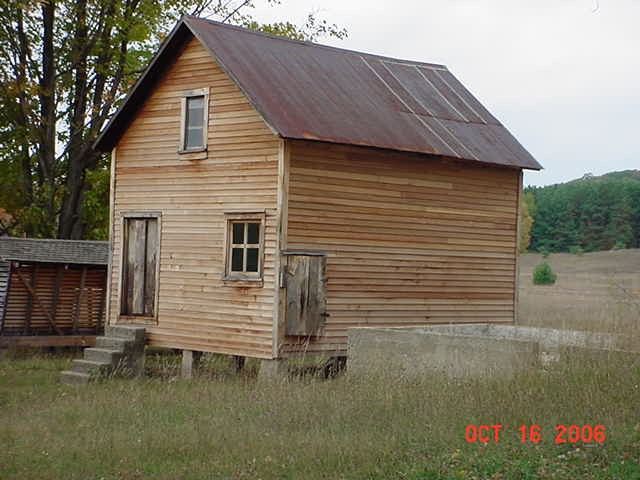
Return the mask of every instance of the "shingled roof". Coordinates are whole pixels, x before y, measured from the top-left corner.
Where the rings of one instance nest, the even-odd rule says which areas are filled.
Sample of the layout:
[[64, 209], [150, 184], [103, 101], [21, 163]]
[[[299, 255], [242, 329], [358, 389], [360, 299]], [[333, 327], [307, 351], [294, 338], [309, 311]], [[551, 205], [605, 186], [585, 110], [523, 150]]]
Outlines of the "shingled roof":
[[288, 39], [194, 17], [183, 17], [163, 44], [147, 69], [96, 142], [96, 149], [107, 151], [114, 147], [135, 113], [184, 43], [194, 36], [200, 41], [239, 87], [273, 130], [283, 138], [312, 140], [430, 154], [491, 164], [538, 170], [542, 167], [519, 143], [444, 66], [390, 58]]
[[6, 237], [0, 237], [0, 260], [7, 261], [50, 263], [84, 264], [93, 265], [107, 265], [108, 261], [109, 243], [100, 241], [61, 240], [55, 239], [30, 239]]

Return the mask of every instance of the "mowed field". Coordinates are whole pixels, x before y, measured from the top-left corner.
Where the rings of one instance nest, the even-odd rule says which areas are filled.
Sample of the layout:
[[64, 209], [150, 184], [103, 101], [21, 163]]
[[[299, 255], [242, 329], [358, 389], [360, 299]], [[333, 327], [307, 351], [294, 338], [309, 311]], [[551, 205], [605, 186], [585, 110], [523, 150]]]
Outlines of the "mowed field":
[[[0, 479], [385, 479], [442, 480], [578, 479], [640, 479], [640, 367], [632, 362], [598, 363], [582, 358], [511, 378], [453, 381], [436, 375], [410, 382], [384, 374], [356, 380], [346, 375], [329, 381], [307, 374], [283, 383], [257, 383], [257, 362], [249, 361], [245, 373], [236, 375], [228, 358], [208, 354], [194, 381], [179, 380], [179, 356], [170, 353], [148, 352], [146, 378], [136, 380], [108, 379], [78, 389], [59, 384], [58, 373], [69, 366], [73, 354], [22, 352], [0, 360]], [[558, 285], [549, 288], [531, 285], [531, 270], [541, 257], [526, 254], [521, 264], [520, 322], [534, 325], [632, 333], [637, 331], [637, 300], [640, 251], [620, 251], [575, 256], [553, 254], [549, 260], [558, 274]], [[604, 442], [556, 442], [556, 425], [601, 426], [607, 429]], [[465, 442], [465, 429], [469, 425], [503, 425], [498, 442], [476, 443]], [[540, 442], [522, 441], [520, 427], [540, 426]]]
[[533, 268], [545, 259], [540, 254], [525, 254], [520, 257], [520, 271], [518, 323], [544, 327], [630, 334], [640, 335], [640, 249], [587, 253], [581, 255], [565, 254], [551, 254], [546, 260], [558, 276], [556, 284], [552, 286], [534, 286], [532, 280]]

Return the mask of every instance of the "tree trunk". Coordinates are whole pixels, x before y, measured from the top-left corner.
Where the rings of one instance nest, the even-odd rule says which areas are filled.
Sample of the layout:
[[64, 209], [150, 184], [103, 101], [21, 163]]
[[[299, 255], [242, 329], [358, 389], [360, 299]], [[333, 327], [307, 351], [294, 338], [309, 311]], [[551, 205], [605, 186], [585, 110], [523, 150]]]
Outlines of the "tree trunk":
[[18, 100], [19, 106], [16, 117], [16, 124], [21, 129], [20, 138], [20, 143], [21, 147], [20, 158], [22, 174], [22, 186], [24, 197], [24, 204], [29, 205], [32, 203], [33, 199], [32, 169], [28, 135], [29, 123], [28, 119], [29, 111], [28, 101], [26, 92], [28, 52], [28, 41], [25, 33], [23, 13], [22, 9], [18, 9], [17, 14], [17, 22], [18, 24], [17, 33], [19, 48], [19, 59], [17, 67], [17, 78]]
[[42, 182], [49, 187], [47, 206], [47, 212], [52, 219], [54, 215], [55, 175], [56, 116], [55, 82], [54, 31], [55, 5], [54, 0], [42, 1], [43, 30], [42, 47], [42, 76], [40, 82], [41, 123], [39, 145], [39, 163]]
[[89, 144], [79, 151], [73, 156], [69, 156], [68, 167], [68, 172], [65, 187], [65, 193], [59, 220], [59, 230], [58, 237], [64, 239], [82, 239], [84, 232], [84, 225], [82, 219], [82, 210], [84, 193], [86, 188], [86, 184], [85, 179], [87, 170], [96, 167], [99, 158], [99, 154], [93, 150]]

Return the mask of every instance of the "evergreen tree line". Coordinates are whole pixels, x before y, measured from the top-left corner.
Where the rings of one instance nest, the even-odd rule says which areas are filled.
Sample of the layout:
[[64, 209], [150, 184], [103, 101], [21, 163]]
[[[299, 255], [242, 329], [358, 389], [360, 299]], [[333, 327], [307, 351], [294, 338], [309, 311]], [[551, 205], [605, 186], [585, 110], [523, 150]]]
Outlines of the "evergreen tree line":
[[[531, 219], [529, 251], [568, 252], [593, 251], [640, 247], [640, 169], [632, 171], [616, 172], [597, 177], [587, 174], [583, 178], [566, 183], [540, 187], [526, 187], [523, 199], [522, 212]], [[525, 231], [525, 243], [527, 235]]]

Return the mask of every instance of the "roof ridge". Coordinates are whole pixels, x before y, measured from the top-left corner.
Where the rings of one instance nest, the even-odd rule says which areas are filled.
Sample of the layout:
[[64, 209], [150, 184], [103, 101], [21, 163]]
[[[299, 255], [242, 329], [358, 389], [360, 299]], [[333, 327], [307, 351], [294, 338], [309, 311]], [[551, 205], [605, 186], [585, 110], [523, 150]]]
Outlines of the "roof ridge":
[[363, 55], [374, 58], [393, 61], [411, 65], [418, 65], [428, 67], [443, 69], [448, 69], [446, 65], [428, 62], [404, 59], [366, 52], [327, 45], [304, 40], [294, 39], [270, 33], [254, 30], [236, 25], [233, 25], [217, 21], [206, 18], [189, 15], [183, 15], [182, 21], [195, 20], [203, 21], [222, 28], [226, 28], [240, 31], [246, 33], [269, 38], [290, 43], [294, 43], [306, 46], [325, 49], [343, 53], [348, 53], [362, 56]]

